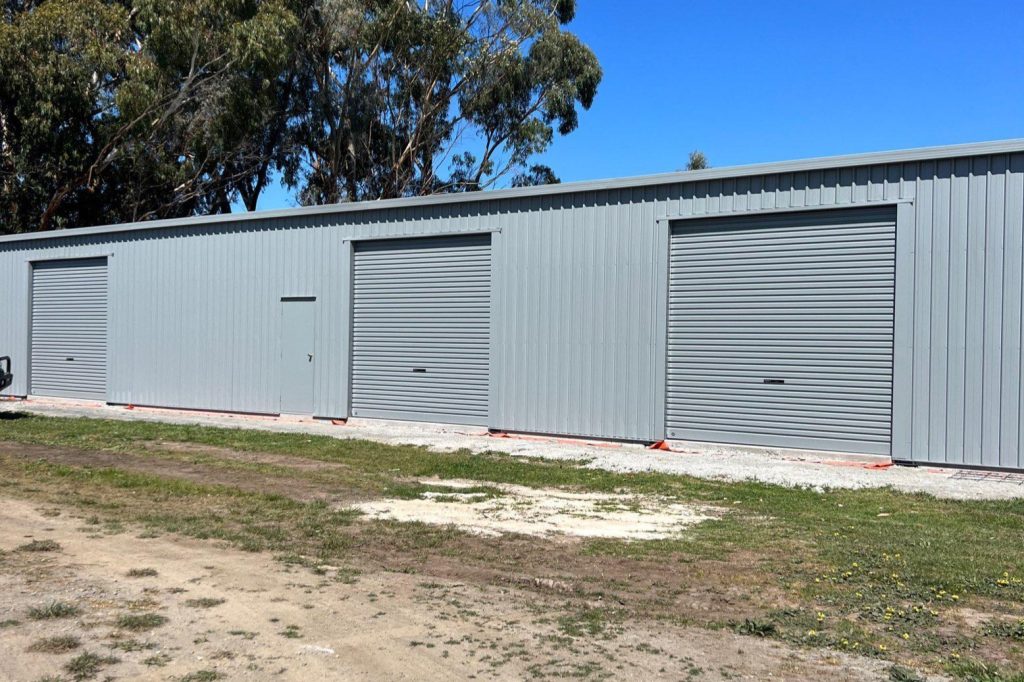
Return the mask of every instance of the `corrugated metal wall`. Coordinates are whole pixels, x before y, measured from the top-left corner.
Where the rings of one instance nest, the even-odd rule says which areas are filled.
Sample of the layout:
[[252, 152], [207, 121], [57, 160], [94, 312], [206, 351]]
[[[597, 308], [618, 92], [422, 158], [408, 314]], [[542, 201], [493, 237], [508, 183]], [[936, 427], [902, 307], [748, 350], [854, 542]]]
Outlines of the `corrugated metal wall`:
[[110, 401], [273, 413], [278, 393], [276, 369], [280, 296], [318, 296], [316, 413], [322, 417], [348, 414], [352, 239], [501, 229], [493, 236], [492, 428], [646, 440], [663, 437], [668, 229], [658, 218], [898, 202], [893, 454], [897, 459], [1022, 467], [1021, 333], [1022, 219], [1024, 212], [1024, 153], [1014, 153], [715, 179], [706, 181], [439, 205], [249, 221], [223, 225], [0, 244], [0, 282], [12, 323], [0, 326], [0, 352], [13, 355], [17, 377], [9, 394], [25, 393], [24, 363], [27, 351], [27, 258], [110, 255], [111, 298]]

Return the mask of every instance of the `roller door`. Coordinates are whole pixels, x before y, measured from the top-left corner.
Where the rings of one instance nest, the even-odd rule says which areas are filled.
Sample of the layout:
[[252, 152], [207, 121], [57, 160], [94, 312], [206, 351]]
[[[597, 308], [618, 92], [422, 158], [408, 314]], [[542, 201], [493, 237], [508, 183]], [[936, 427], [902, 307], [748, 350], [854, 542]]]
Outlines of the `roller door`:
[[352, 416], [373, 417], [486, 425], [488, 414], [491, 259], [490, 235], [358, 242], [354, 253], [353, 349], [352, 371]]
[[890, 455], [895, 261], [895, 213], [890, 207], [884, 210], [840, 210], [734, 219], [684, 220], [673, 225], [671, 234], [666, 425], [669, 438]]
[[34, 395], [106, 400], [107, 354], [107, 264], [105, 258], [53, 261], [34, 263], [32, 274], [30, 393]]

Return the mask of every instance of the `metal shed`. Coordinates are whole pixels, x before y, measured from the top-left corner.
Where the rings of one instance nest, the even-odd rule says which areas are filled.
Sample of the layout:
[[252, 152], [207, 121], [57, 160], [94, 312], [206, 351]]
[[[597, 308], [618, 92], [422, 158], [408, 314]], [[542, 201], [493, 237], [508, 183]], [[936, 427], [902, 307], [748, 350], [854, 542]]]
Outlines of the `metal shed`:
[[0, 331], [0, 354], [13, 356], [16, 378], [6, 394], [73, 396], [113, 403], [338, 418], [366, 416], [476, 424], [500, 430], [644, 441], [671, 439], [890, 455], [896, 461], [1022, 469], [1021, 351], [1024, 253], [1024, 139], [560, 185], [78, 229], [0, 238], [0, 285], [9, 313]]

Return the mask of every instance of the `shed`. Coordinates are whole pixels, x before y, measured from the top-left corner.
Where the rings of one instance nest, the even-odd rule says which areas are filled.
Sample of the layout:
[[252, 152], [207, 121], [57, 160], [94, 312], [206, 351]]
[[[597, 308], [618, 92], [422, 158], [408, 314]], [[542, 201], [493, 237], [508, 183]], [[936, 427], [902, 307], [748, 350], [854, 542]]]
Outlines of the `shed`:
[[7, 315], [0, 329], [0, 355], [11, 355], [16, 378], [4, 394], [72, 397], [121, 404], [334, 418], [363, 417], [473, 424], [497, 430], [641, 441], [668, 439], [883, 455], [904, 462], [1024, 470], [1021, 385], [1022, 269], [1024, 262], [1024, 139], [465, 194], [378, 201], [23, 234], [0, 237], [0, 283]]

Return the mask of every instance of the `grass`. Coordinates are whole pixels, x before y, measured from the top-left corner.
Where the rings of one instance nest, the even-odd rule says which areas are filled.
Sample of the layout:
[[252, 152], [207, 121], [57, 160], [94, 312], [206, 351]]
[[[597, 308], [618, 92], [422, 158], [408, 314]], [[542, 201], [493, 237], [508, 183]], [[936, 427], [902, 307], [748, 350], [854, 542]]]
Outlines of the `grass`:
[[179, 678], [177, 679], [181, 682], [212, 682], [225, 678], [224, 674], [217, 671], [207, 669], [204, 670], [193, 672]]
[[143, 642], [133, 638], [127, 639], [118, 639], [113, 643], [109, 645], [111, 649], [115, 649], [129, 653], [150, 650], [156, 648], [158, 644], [151, 642]]
[[53, 552], [60, 551], [61, 547], [60, 544], [52, 540], [34, 540], [16, 548], [17, 551], [26, 552]]
[[52, 601], [38, 607], [31, 607], [28, 611], [28, 617], [33, 620], [43, 620], [58, 619], [78, 616], [81, 612], [79, 608], [71, 604], [60, 601]]
[[82, 646], [79, 638], [68, 635], [63, 635], [44, 638], [38, 640], [28, 647], [28, 651], [32, 652], [58, 654], [69, 652]]
[[147, 658], [142, 661], [143, 664], [150, 667], [165, 667], [172, 659], [169, 655], [161, 653]]
[[78, 681], [92, 679], [104, 668], [119, 662], [118, 658], [111, 656], [102, 656], [89, 652], [84, 652], [70, 661], [64, 666], [64, 670], [71, 675], [74, 680]]
[[283, 637], [291, 639], [295, 639], [302, 638], [302, 634], [300, 626], [295, 625], [287, 625], [284, 630], [279, 633]]
[[157, 569], [149, 568], [134, 568], [129, 570], [126, 574], [127, 577], [135, 578], [150, 577], [154, 577], [158, 575]]
[[[955, 610], [970, 603], [997, 617], [1012, 612], [1024, 598], [1023, 501], [952, 501], [882, 489], [819, 491], [779, 487], [755, 482], [733, 483], [654, 473], [618, 473], [586, 468], [569, 461], [549, 461], [464, 451], [436, 453], [419, 448], [315, 436], [165, 424], [24, 416], [4, 419], [4, 440], [178, 461], [275, 485], [302, 480], [343, 497], [417, 497], [426, 492], [453, 493], [451, 489], [418, 482], [426, 478], [465, 479], [480, 483], [470, 491], [499, 496], [498, 483], [652, 495], [726, 510], [719, 520], [698, 525], [676, 539], [632, 542], [594, 540], [583, 542], [559, 568], [581, 596], [617, 595], [626, 605], [624, 617], [691, 622], [695, 616], [677, 610], [675, 595], [699, 581], [712, 585], [726, 580], [751, 603], [744, 613], [724, 613], [719, 621], [695, 621], [709, 627], [730, 627], [743, 634], [872, 655], [897, 662], [924, 661], [962, 679], [985, 679], [980, 668], [1002, 660], [1024, 668], [1024, 652], [1014, 649], [1013, 628], [970, 629], [955, 618]], [[72, 504], [101, 523], [137, 524], [151, 531], [220, 539], [246, 550], [270, 551], [301, 566], [377, 563], [393, 570], [411, 570], [431, 556], [458, 557], [458, 563], [490, 570], [500, 555], [500, 572], [546, 571], [553, 547], [539, 541], [525, 545], [506, 538], [483, 541], [448, 528], [375, 521], [355, 525], [357, 514], [316, 501], [117, 468], [72, 466], [55, 461], [0, 456], [0, 492], [52, 504]], [[316, 470], [221, 457], [216, 451], [160, 449], [162, 443], [274, 454], [333, 465]], [[597, 636], [608, 623], [577, 602], [558, 615], [562, 630]], [[635, 577], [618, 581], [605, 575], [608, 565]], [[668, 579], [656, 569], [667, 564], [676, 568]], [[359, 574], [348, 567], [337, 579]], [[970, 662], [953, 657], [971, 652]]]
[[192, 608], [212, 608], [221, 605], [227, 601], [221, 598], [197, 598], [195, 599], [189, 599], [185, 601], [185, 606]]
[[141, 614], [124, 614], [118, 617], [115, 622], [116, 626], [120, 629], [132, 632], [141, 632], [151, 630], [161, 626], [168, 622], [168, 618], [159, 614], [149, 613]]

